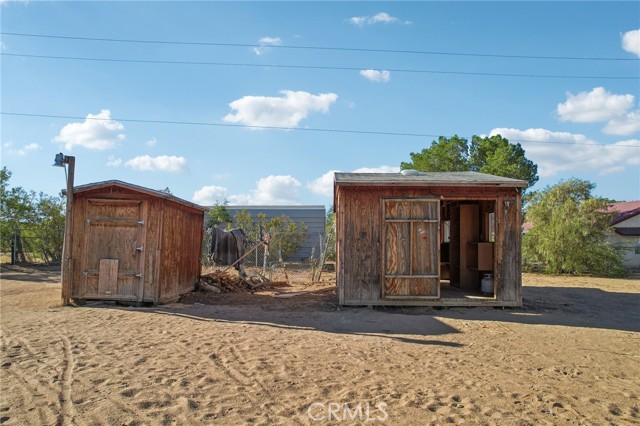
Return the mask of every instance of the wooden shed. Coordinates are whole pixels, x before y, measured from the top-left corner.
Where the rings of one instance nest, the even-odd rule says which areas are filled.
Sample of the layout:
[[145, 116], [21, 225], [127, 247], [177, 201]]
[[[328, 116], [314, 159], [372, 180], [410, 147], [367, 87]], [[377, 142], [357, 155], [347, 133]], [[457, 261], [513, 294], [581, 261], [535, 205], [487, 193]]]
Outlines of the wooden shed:
[[90, 300], [100, 300], [161, 303], [176, 300], [178, 296], [193, 289], [199, 278], [201, 267], [200, 258], [205, 208], [180, 199], [164, 192], [153, 190], [114, 180], [74, 187], [73, 200], [70, 264], [69, 294], [75, 301]]
[[426, 172], [406, 171], [402, 173], [336, 173], [334, 183], [334, 203], [337, 231], [337, 277], [339, 304], [344, 305], [503, 306], [521, 306], [521, 190], [528, 185], [523, 181], [474, 172]]

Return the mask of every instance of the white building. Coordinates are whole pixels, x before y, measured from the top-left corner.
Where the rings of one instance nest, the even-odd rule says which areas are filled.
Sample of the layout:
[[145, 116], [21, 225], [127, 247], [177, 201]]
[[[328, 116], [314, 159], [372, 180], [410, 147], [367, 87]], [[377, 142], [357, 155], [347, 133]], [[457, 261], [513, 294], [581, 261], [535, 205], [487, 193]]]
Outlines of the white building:
[[640, 269], [640, 201], [630, 201], [628, 202], [622, 202], [611, 204], [609, 208], [617, 213], [614, 217], [612, 224], [614, 231], [608, 236], [608, 240], [614, 247], [618, 247], [624, 249], [625, 266], [630, 269]]

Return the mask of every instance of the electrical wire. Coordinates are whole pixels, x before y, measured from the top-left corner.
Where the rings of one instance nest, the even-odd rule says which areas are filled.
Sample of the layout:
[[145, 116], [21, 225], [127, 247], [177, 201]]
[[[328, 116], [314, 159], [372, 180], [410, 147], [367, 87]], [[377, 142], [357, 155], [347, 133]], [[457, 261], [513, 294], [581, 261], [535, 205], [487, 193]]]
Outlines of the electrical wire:
[[398, 69], [363, 67], [350, 67], [328, 66], [274, 64], [231, 63], [223, 62], [187, 61], [152, 60], [132, 59], [108, 58], [73, 57], [65, 56], [20, 54], [2, 52], [0, 55], [4, 56], [43, 59], [66, 60], [121, 63], [161, 64], [178, 65], [248, 67], [282, 68], [293, 69], [335, 70], [348, 71], [359, 71], [367, 69], [383, 69], [390, 72], [401, 73], [414, 73], [475, 76], [519, 77], [534, 78], [588, 79], [636, 80], [640, 80], [640, 76], [631, 77], [619, 76], [591, 76], [557, 75], [523, 74], [501, 73], [477, 72], [453, 71], [423, 70], [417, 69]]
[[[25, 117], [40, 118], [47, 118], [77, 120], [114, 121], [123, 122], [153, 124], [186, 125], [237, 128], [275, 130], [317, 132], [333, 133], [375, 135], [409, 137], [421, 137], [438, 138], [443, 135], [421, 133], [395, 132], [389, 131], [374, 131], [347, 129], [316, 128], [300, 127], [267, 126], [204, 122], [192, 121], [164, 120], [139, 119], [135, 118], [117, 118], [89, 117], [66, 115], [42, 114], [0, 111], [0, 115]], [[522, 139], [509, 139], [510, 142], [537, 143], [546, 144], [569, 145], [574, 145], [576, 142], [549, 141]], [[640, 145], [616, 145], [601, 143], [591, 143], [587, 146], [603, 146], [611, 148], [640, 148]]]
[[306, 46], [263, 44], [189, 41], [151, 40], [107, 38], [57, 35], [10, 32], [0, 32], [1, 35], [6, 35], [24, 37], [59, 39], [70, 40], [127, 43], [205, 46], [209, 46], [258, 48], [263, 47], [286, 49], [317, 50], [336, 51], [359, 52], [391, 53], [408, 54], [483, 57], [499, 58], [524, 59], [565, 60], [596, 61], [640, 61], [640, 58], [587, 57], [557, 56], [543, 55], [539, 56], [533, 55], [524, 55], [481, 53], [436, 51], [416, 50], [386, 49], [381, 49], [350, 47], [324, 46]]

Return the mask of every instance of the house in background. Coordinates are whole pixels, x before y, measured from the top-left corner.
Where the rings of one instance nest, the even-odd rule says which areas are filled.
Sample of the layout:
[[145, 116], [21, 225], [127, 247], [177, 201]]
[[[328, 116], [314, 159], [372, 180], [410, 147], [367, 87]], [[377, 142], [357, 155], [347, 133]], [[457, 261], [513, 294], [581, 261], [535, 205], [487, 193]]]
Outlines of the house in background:
[[[298, 205], [292, 206], [264, 205], [262, 206], [227, 206], [228, 211], [232, 217], [244, 210], [251, 214], [251, 217], [255, 220], [258, 214], [265, 213], [267, 221], [275, 217], [285, 215], [297, 224], [303, 223], [307, 226], [308, 230], [307, 238], [300, 248], [295, 252], [293, 256], [285, 260], [296, 261], [308, 260], [312, 255], [313, 251], [317, 257], [320, 252], [320, 247], [321, 239], [324, 239], [326, 215], [326, 211], [325, 206], [319, 205]], [[248, 236], [253, 240], [256, 236]]]
[[623, 254], [626, 267], [630, 269], [640, 269], [640, 201], [630, 201], [614, 203], [609, 206], [610, 211], [617, 212], [612, 221], [613, 231], [607, 237], [608, 242], [615, 247], [623, 249]]

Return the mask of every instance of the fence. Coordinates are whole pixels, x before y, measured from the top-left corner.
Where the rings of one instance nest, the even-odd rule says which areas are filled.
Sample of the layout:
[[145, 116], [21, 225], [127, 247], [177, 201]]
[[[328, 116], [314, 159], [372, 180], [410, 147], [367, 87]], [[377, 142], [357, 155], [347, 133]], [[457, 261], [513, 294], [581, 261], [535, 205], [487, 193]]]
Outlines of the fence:
[[64, 228], [59, 229], [49, 229], [45, 234], [25, 235], [18, 228], [10, 235], [3, 235], [0, 253], [0, 263], [23, 264], [41, 264], [46, 265], [57, 264], [61, 262], [64, 236]]
[[[280, 253], [272, 248], [267, 252], [265, 246], [259, 242], [258, 237], [250, 238], [245, 254], [247, 255], [242, 261], [243, 266], [251, 268], [262, 269], [266, 272], [280, 270], [284, 268], [288, 270], [312, 270], [318, 267], [321, 256], [321, 250], [327, 249], [322, 247], [322, 237], [318, 235], [318, 241], [315, 247], [311, 248], [311, 255], [308, 259], [293, 262], [288, 259], [284, 259]], [[201, 262], [204, 267], [214, 267], [223, 265], [216, 265], [209, 257], [211, 245], [211, 234], [210, 230], [205, 230], [203, 238], [203, 243], [201, 251]]]

